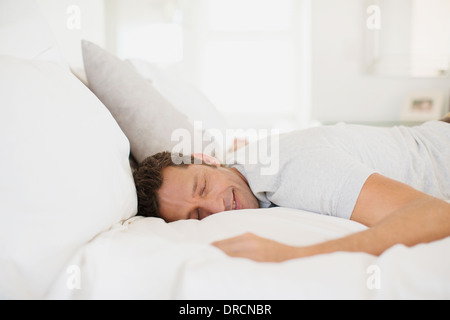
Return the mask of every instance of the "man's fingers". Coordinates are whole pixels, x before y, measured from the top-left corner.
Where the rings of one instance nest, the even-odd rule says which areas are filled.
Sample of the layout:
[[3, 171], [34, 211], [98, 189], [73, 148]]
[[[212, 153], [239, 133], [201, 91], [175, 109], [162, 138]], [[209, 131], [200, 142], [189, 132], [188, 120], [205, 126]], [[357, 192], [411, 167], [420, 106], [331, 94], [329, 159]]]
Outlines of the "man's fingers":
[[249, 245], [251, 241], [257, 237], [254, 234], [248, 233], [235, 237], [231, 238], [214, 242], [211, 244], [214, 246], [225, 252], [228, 255], [236, 257], [238, 256], [242, 256], [240, 253], [247, 251], [249, 251]]

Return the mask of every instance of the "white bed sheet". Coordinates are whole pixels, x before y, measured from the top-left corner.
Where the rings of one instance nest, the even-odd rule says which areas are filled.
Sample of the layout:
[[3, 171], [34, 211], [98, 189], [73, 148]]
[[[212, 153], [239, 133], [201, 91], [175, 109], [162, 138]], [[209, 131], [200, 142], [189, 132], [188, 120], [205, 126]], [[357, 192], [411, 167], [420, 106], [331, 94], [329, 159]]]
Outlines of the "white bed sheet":
[[[201, 221], [188, 220], [168, 224], [159, 219], [135, 217], [116, 225], [110, 230], [99, 235], [78, 253], [72, 262], [72, 269], [67, 269], [49, 293], [49, 298], [88, 299], [294, 299], [450, 299], [450, 238], [432, 243], [409, 248], [399, 245], [392, 248], [379, 257], [361, 253], [336, 253], [278, 263], [259, 263], [239, 258], [231, 258], [210, 245], [211, 242], [249, 232], [293, 245], [307, 245], [343, 236], [366, 229], [363, 225], [350, 221], [286, 208], [273, 208], [220, 213]], [[67, 284], [72, 282], [74, 276], [79, 276], [77, 289]]]

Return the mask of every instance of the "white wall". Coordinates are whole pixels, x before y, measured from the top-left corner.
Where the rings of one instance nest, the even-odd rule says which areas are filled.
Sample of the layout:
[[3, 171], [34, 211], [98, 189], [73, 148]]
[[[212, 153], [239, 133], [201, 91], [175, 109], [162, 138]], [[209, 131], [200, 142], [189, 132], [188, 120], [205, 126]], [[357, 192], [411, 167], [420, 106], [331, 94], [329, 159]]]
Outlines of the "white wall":
[[[364, 73], [363, 57], [364, 43], [365, 11], [364, 0], [312, 0], [311, 5], [311, 40], [312, 44], [311, 57], [311, 102], [312, 106], [311, 119], [326, 122], [346, 121], [365, 122], [389, 122], [399, 120], [405, 94], [412, 90], [439, 89], [450, 92], [450, 79], [445, 79], [371, 76]], [[117, 15], [116, 9], [125, 10], [138, 5], [143, 8], [138, 19], [152, 17], [152, 12], [144, 7], [145, 1], [141, 0], [127, 1], [125, 6], [117, 8], [118, 0], [37, 0], [59, 41], [63, 54], [73, 68], [82, 68], [82, 61], [80, 39], [87, 39], [109, 49], [115, 49], [114, 39], [106, 39], [105, 28], [111, 28], [111, 16]], [[80, 9], [80, 28], [69, 29], [68, 25], [72, 22], [73, 14], [67, 11], [73, 4]], [[192, 57], [193, 52], [186, 47], [185, 54], [192, 62], [202, 57]], [[182, 4], [191, 9], [192, 5], [183, 0]], [[300, 76], [304, 73], [299, 67]], [[194, 69], [189, 74], [195, 75]], [[302, 102], [305, 106], [310, 104]], [[306, 93], [301, 97], [307, 97]]]
[[405, 77], [388, 77], [367, 75], [363, 73], [364, 28], [365, 24], [365, 10], [364, 1], [358, 0], [313, 0], [312, 5], [312, 119], [327, 122], [345, 121], [366, 122], [384, 122], [399, 121], [405, 94], [412, 90], [435, 89], [441, 89], [448, 93], [450, 89], [450, 80], [439, 78], [417, 79]]
[[66, 60], [72, 68], [77, 69], [82, 68], [83, 64], [81, 50], [81, 40], [84, 39], [94, 42], [101, 46], [105, 46], [105, 0], [37, 0], [45, 17], [53, 31], [57, 39], [63, 55]]
[[[232, 126], [247, 128], [268, 128], [275, 127], [281, 130], [287, 130], [309, 124], [309, 94], [306, 76], [309, 65], [303, 44], [303, 32], [307, 32], [302, 14], [303, 8], [311, 0], [295, 0], [245, 1], [179, 0], [106, 0], [107, 20], [107, 48], [123, 59], [130, 58], [139, 58], [149, 61], [157, 39], [151, 39], [148, 32], [149, 25], [157, 23], [169, 23], [181, 26], [183, 33], [183, 61], [170, 66], [203, 91], [229, 121]], [[221, 8], [216, 16], [210, 13], [216, 13], [214, 3]], [[278, 16], [283, 18], [270, 20]], [[176, 14], [179, 9], [181, 17]]]

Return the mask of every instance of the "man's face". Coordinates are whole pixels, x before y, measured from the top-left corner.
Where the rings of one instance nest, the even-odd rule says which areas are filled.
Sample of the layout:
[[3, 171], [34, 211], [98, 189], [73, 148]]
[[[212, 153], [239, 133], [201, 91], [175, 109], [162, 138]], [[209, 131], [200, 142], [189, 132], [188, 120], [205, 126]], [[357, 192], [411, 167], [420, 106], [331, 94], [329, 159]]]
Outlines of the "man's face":
[[162, 170], [163, 183], [158, 193], [160, 208], [160, 216], [168, 222], [189, 219], [202, 219], [213, 214], [225, 211], [245, 209], [254, 209], [259, 207], [257, 200], [251, 191], [244, 177], [235, 169], [219, 167], [212, 167], [204, 165], [190, 165], [186, 168], [176, 167], [168, 167]]

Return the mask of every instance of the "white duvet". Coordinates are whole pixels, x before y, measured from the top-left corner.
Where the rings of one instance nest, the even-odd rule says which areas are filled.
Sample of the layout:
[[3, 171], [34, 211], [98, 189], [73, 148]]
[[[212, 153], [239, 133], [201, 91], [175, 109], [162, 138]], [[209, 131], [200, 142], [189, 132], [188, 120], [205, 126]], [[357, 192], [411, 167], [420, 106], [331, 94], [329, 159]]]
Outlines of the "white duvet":
[[[249, 232], [293, 245], [306, 245], [344, 236], [365, 229], [362, 225], [350, 221], [284, 208], [248, 210], [216, 214], [202, 221], [184, 221], [168, 224], [159, 219], [134, 217], [137, 207], [136, 191], [129, 163], [130, 143], [109, 111], [91, 91], [69, 72], [69, 67], [61, 58], [59, 49], [34, 0], [0, 0], [0, 7], [0, 121], [0, 210], [0, 299], [307, 299], [450, 298], [450, 238], [429, 244], [408, 248], [397, 245], [379, 257], [358, 253], [338, 253], [295, 260], [277, 264], [230, 258], [209, 243]], [[186, 103], [185, 99], [177, 96], [174, 100]], [[199, 99], [190, 104], [198, 106]]]
[[51, 291], [49, 297], [77, 299], [390, 299], [450, 299], [450, 238], [440, 241], [409, 248], [399, 245], [392, 248], [379, 257], [361, 253], [337, 253], [288, 261], [283, 263], [259, 263], [239, 258], [231, 258], [209, 244], [214, 241], [250, 232], [293, 245], [306, 245], [339, 237], [366, 229], [361, 225], [352, 221], [284, 208], [274, 208], [220, 213], [201, 221], [191, 220], [167, 224], [160, 219], [136, 217], [130, 219], [101, 234], [82, 249], [72, 261], [72, 265], [62, 275]]

